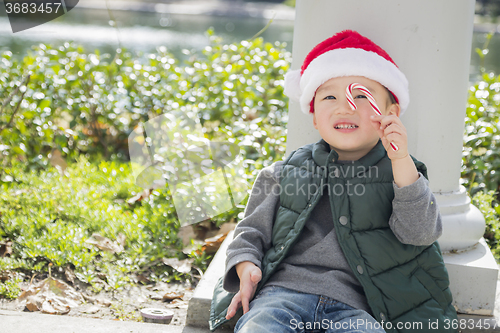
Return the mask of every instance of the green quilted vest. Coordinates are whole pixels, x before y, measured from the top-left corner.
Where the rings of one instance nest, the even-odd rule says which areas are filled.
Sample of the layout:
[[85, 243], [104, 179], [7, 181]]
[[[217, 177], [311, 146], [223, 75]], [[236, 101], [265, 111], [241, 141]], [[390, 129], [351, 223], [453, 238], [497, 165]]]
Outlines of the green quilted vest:
[[[429, 246], [417, 246], [402, 244], [393, 233], [388, 224], [392, 211], [393, 189], [393, 177], [390, 159], [380, 141], [369, 153], [359, 160], [344, 164], [337, 163], [338, 155], [322, 140], [298, 149], [291, 154], [282, 166], [280, 203], [273, 229], [272, 246], [266, 253], [262, 263], [263, 275], [257, 291], [265, 284], [293, 245], [321, 196], [323, 187], [328, 186], [333, 219], [339, 243], [350, 266], [363, 288], [373, 315], [387, 332], [457, 332], [453, 327], [457, 319], [449, 286], [448, 276], [437, 241]], [[213, 330], [224, 323], [227, 309], [234, 294], [226, 292], [222, 287], [222, 278], [215, 287], [210, 319], [210, 329]], [[426, 165], [414, 159], [417, 169], [427, 178]]]

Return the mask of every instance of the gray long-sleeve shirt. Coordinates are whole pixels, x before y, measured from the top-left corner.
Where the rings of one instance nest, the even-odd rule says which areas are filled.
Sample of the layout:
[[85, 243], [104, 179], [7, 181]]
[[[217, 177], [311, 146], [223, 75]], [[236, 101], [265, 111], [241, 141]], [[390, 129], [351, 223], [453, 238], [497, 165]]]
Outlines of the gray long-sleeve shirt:
[[[328, 296], [356, 308], [370, 312], [362, 287], [352, 271], [339, 245], [332, 220], [328, 191], [325, 190], [321, 199], [313, 210], [296, 243], [279, 266], [275, 273], [266, 284], [279, 286], [306, 293]], [[279, 207], [281, 162], [277, 162], [260, 172], [253, 186], [243, 218], [235, 229], [234, 238], [227, 251], [226, 268], [224, 287], [227, 291], [235, 292], [239, 291], [239, 279], [234, 268], [240, 262], [249, 261], [260, 267], [263, 256], [271, 246], [272, 229], [276, 212]], [[415, 245], [430, 245], [442, 234], [441, 219], [434, 195], [428, 185], [428, 181], [419, 173], [419, 179], [411, 185], [400, 188], [394, 183], [393, 211], [388, 224], [398, 239], [403, 243]]]

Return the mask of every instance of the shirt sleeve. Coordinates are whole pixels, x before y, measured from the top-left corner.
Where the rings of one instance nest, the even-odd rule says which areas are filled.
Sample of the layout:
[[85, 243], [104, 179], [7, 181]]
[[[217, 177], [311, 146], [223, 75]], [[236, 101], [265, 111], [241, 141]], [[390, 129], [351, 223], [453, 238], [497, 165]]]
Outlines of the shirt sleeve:
[[428, 180], [419, 172], [419, 178], [413, 184], [400, 188], [393, 182], [395, 196], [393, 202], [393, 211], [389, 221], [389, 225], [393, 232], [400, 242], [413, 245], [420, 246], [430, 245], [438, 239], [442, 233], [442, 225], [441, 216], [436, 201], [435, 197], [428, 185]]
[[224, 289], [230, 292], [237, 292], [239, 289], [239, 278], [236, 272], [235, 266], [239, 263], [245, 261], [249, 261], [260, 267], [264, 254], [271, 246], [272, 229], [277, 208], [279, 207], [280, 185], [279, 172], [280, 174], [282, 161], [273, 164], [261, 170], [254, 184], [244, 213], [244, 217], [238, 224], [235, 230], [233, 240], [229, 245], [227, 250], [226, 265], [226, 269], [223, 284]]

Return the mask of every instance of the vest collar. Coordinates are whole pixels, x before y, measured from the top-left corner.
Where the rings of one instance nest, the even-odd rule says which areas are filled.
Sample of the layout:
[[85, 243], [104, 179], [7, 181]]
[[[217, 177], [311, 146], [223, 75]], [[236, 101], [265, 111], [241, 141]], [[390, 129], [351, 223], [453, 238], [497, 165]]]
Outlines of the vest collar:
[[[331, 149], [328, 143], [322, 139], [314, 144], [312, 148], [312, 156], [317, 165], [321, 166], [325, 166], [331, 163], [338, 163], [338, 154], [335, 150]], [[380, 139], [372, 150], [364, 156], [358, 160], [347, 164], [355, 167], [359, 166], [363, 167], [367, 167], [372, 166], [378, 163], [382, 158], [386, 156], [386, 151]]]

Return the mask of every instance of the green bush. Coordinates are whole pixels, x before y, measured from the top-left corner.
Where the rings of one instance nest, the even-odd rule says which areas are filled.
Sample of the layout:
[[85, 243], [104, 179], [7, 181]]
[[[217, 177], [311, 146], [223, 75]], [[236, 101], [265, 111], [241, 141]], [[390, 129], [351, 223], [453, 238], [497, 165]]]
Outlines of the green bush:
[[[117, 281], [127, 281], [135, 273], [155, 262], [157, 275], [166, 280], [176, 280], [184, 278], [161, 263], [162, 258], [173, 257], [184, 258], [182, 241], [177, 238], [178, 222], [167, 189], [153, 191], [151, 195], [137, 204], [128, 204], [126, 200], [143, 190], [134, 184], [129, 164], [103, 161], [97, 165], [90, 164], [86, 158], [82, 156], [66, 170], [68, 177], [62, 177], [55, 169], [39, 172], [33, 171], [26, 173], [15, 170], [18, 185], [9, 187], [4, 183], [0, 197], [0, 239], [5, 238], [12, 240], [13, 257], [0, 259], [4, 269], [18, 269], [24, 272], [46, 271], [49, 263], [53, 265], [52, 271], [62, 270], [67, 267], [71, 268], [81, 280], [94, 285], [99, 282], [99, 276], [105, 276], [105, 281], [109, 287], [117, 286]], [[119, 234], [124, 234], [124, 250], [119, 253], [106, 252], [87, 242], [94, 233], [116, 242]]]
[[[179, 223], [168, 188], [154, 190], [148, 198], [131, 205], [125, 201], [143, 190], [135, 185], [128, 160], [128, 137], [137, 125], [164, 113], [175, 112], [194, 113], [202, 125], [206, 139], [234, 143], [243, 150], [246, 179], [250, 185], [259, 169], [284, 156], [287, 115], [287, 100], [283, 98], [283, 75], [288, 69], [291, 57], [282, 44], [265, 43], [261, 38], [228, 45], [210, 31], [210, 44], [202, 52], [193, 53], [185, 52], [189, 59], [182, 63], [161, 46], [155, 54], [134, 54], [120, 48], [114, 56], [97, 52], [87, 53], [82, 47], [69, 43], [57, 48], [42, 44], [35, 47], [28, 56], [16, 60], [9, 51], [0, 55], [0, 228], [0, 239], [13, 241], [12, 256], [0, 258], [0, 271], [14, 271], [30, 275], [36, 272], [47, 272], [50, 264], [53, 273], [71, 269], [79, 279], [99, 289], [103, 287], [116, 289], [130, 282], [134, 275], [151, 270], [151, 280], [176, 280], [190, 278], [161, 263], [162, 257], [194, 258], [194, 265], [204, 271], [211, 257], [194, 250], [186, 255], [177, 234]], [[124, 252], [118, 253], [105, 252], [88, 243], [94, 233], [115, 241], [120, 233], [125, 236]], [[50, 164], [49, 153], [58, 149], [68, 164], [64, 178]], [[211, 219], [216, 225], [235, 219], [245, 206], [240, 205]], [[0, 296], [15, 297], [17, 279], [10, 279], [9, 285], [0, 283]]]
[[20, 282], [21, 284], [22, 280], [16, 273], [15, 277], [7, 279], [6, 281], [1, 281], [0, 279], [0, 297], [3, 297], [2, 296], [7, 299], [16, 299], [21, 293], [21, 287], [20, 289], [19, 284]]
[[491, 191], [487, 193], [482, 192], [478, 192], [472, 199], [472, 203], [479, 208], [485, 219], [486, 227], [484, 237], [491, 250], [497, 261], [500, 261], [500, 207], [496, 201], [495, 192]]
[[480, 58], [480, 68], [481, 76], [479, 80], [470, 87], [465, 120], [464, 147], [462, 163], [462, 182], [468, 188], [473, 204], [479, 208], [485, 219], [486, 225], [484, 237], [497, 261], [500, 261], [500, 206], [498, 205], [500, 185], [500, 111], [500, 77], [492, 73], [487, 73], [484, 67], [484, 60], [488, 52], [488, 46], [493, 34], [489, 34], [482, 49], [475, 49]]
[[82, 47], [69, 43], [57, 48], [42, 44], [33, 48], [29, 55], [21, 59], [15, 59], [9, 51], [0, 55], [0, 98], [3, 102], [0, 111], [0, 178], [5, 181], [10, 169], [19, 161], [26, 165], [26, 170], [47, 168], [49, 151], [56, 148], [63, 152], [63, 157], [74, 161], [78, 155], [84, 154], [90, 159], [102, 157], [107, 160], [128, 160], [127, 138], [135, 126], [158, 115], [188, 108], [195, 111], [205, 128], [207, 139], [233, 140], [245, 147], [247, 158], [267, 164], [284, 154], [285, 130], [287, 119], [287, 102], [283, 98], [283, 75], [289, 67], [290, 55], [281, 44], [272, 45], [261, 38], [228, 45], [210, 31], [210, 44], [202, 52], [189, 54], [189, 60], [181, 64], [163, 46], [154, 54], [136, 55], [119, 48], [113, 58], [110, 54], [87, 53]]
[[469, 188], [469, 192], [473, 194], [479, 191], [494, 191], [498, 194], [500, 187], [500, 146], [500, 77], [491, 72], [487, 73], [484, 67], [484, 60], [488, 52], [488, 46], [493, 34], [489, 34], [482, 49], [475, 49], [480, 58], [480, 66], [481, 76], [478, 82], [474, 83], [470, 88], [466, 111], [465, 123], [464, 144], [462, 167], [462, 178], [465, 186]]
[[476, 83], [470, 88], [466, 117], [463, 158], [462, 171], [462, 177], [465, 181], [465, 186], [469, 187], [474, 193], [480, 190], [488, 191], [492, 190], [497, 192], [500, 188], [500, 130], [499, 126], [500, 116], [499, 110], [500, 104], [500, 76], [497, 76], [492, 73], [484, 73], [480, 82]]

